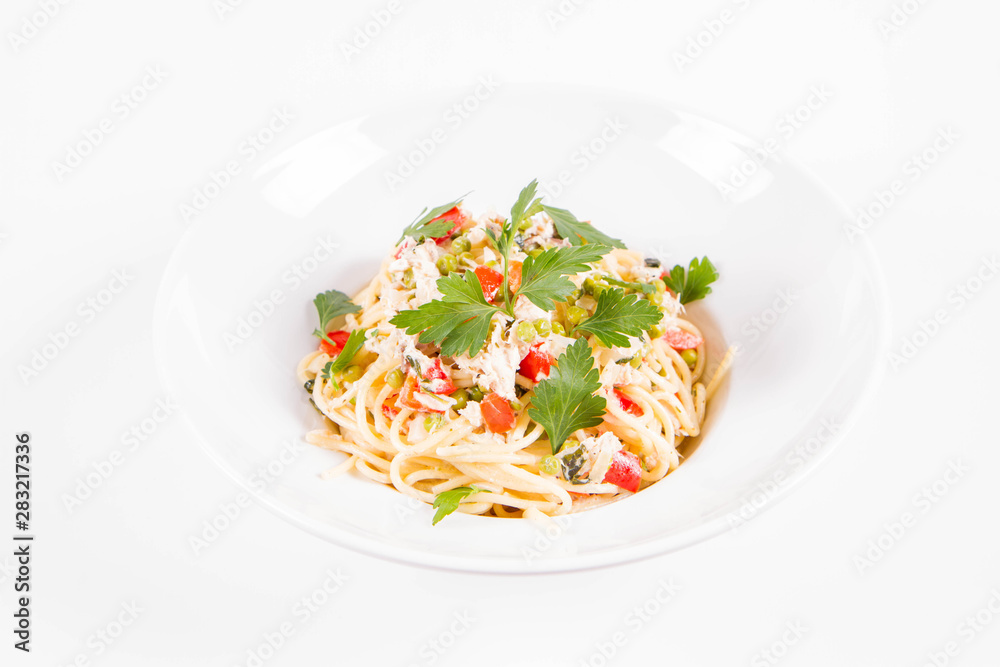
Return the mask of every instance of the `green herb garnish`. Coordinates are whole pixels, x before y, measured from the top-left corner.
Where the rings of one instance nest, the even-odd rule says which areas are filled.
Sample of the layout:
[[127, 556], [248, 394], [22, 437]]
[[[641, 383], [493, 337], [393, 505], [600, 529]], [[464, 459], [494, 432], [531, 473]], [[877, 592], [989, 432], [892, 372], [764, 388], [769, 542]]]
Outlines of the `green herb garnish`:
[[570, 435], [577, 430], [597, 426], [602, 422], [607, 403], [605, 398], [593, 395], [601, 386], [599, 373], [595, 368], [591, 349], [586, 339], [578, 339], [559, 357], [550, 372], [550, 376], [537, 384], [531, 407], [528, 412], [530, 418], [542, 425], [548, 435], [553, 455], [557, 453]]
[[663, 279], [668, 287], [677, 294], [681, 304], [686, 304], [703, 298], [712, 292], [710, 285], [718, 279], [719, 274], [716, 268], [706, 256], [699, 260], [695, 258], [691, 260], [687, 272], [682, 265], [675, 265], [670, 273], [664, 275]]

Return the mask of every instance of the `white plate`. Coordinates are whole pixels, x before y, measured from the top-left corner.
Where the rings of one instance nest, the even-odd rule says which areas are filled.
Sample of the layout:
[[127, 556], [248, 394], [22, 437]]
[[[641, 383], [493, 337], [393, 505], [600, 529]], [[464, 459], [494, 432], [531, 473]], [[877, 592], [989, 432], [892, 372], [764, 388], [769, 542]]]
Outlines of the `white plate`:
[[[160, 373], [213, 460], [278, 515], [340, 546], [411, 564], [483, 572], [547, 572], [608, 565], [676, 550], [741, 524], [793, 487], [826, 456], [871, 391], [886, 342], [886, 308], [873, 255], [862, 239], [852, 245], [842, 231], [848, 215], [821, 186], [779, 157], [771, 156], [727, 202], [715, 184], [752, 155], [756, 143], [716, 123], [651, 102], [609, 93], [506, 86], [494, 92], [463, 120], [451, 107], [463, 97], [408, 103], [336, 124], [279, 155], [250, 177], [233, 181], [195, 221], [177, 249], [164, 278], [156, 309], [156, 349]], [[524, 184], [538, 176], [546, 189], [562, 173], [565, 184], [554, 202], [637, 248], [677, 263], [708, 254], [723, 275], [710, 298], [690, 308], [691, 317], [709, 332], [710, 353], [717, 360], [731, 343], [744, 345], [726, 386], [711, 405], [703, 439], [676, 472], [634, 497], [545, 526], [523, 521], [455, 514], [432, 528], [430, 508], [354, 474], [323, 482], [317, 474], [342, 460], [342, 455], [304, 446], [281, 452], [320, 422], [294, 375], [298, 359], [315, 345], [313, 295], [333, 287], [351, 293], [364, 285], [405, 226], [423, 209], [473, 191], [466, 203], [476, 211], [493, 204], [506, 211]], [[420, 164], [391, 192], [385, 174], [399, 170], [402, 160]]]

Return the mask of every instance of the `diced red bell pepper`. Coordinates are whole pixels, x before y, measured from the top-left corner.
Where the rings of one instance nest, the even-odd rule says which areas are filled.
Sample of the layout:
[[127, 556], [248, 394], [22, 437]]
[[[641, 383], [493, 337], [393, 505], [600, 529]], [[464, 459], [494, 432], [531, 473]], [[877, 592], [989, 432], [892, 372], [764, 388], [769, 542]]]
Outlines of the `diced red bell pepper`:
[[602, 482], [614, 484], [624, 489], [634, 493], [639, 490], [641, 479], [641, 463], [639, 457], [626, 450], [620, 450], [614, 454], [611, 464]]
[[331, 345], [326, 339], [321, 339], [319, 346], [320, 350], [332, 357], [336, 357], [343, 349], [349, 337], [349, 332], [342, 330], [338, 330], [327, 334], [329, 338], [333, 341], [334, 345]]
[[428, 393], [423, 390], [419, 384], [417, 376], [411, 372], [407, 376], [401, 389], [397, 401], [397, 405], [418, 411], [433, 412], [444, 414], [445, 410], [432, 409], [416, 399], [416, 395], [420, 393]]
[[387, 419], [391, 420], [398, 416], [400, 410], [396, 404], [394, 395], [382, 403], [382, 410], [383, 414]]
[[614, 389], [614, 393], [618, 399], [621, 409], [632, 416], [641, 416], [644, 414], [641, 406], [630, 398], [623, 392], [616, 388]]
[[483, 265], [475, 268], [475, 273], [480, 283], [485, 297], [487, 301], [493, 301], [497, 294], [503, 282], [503, 275], [490, 267]]
[[522, 262], [514, 260], [511, 260], [508, 272], [508, 284], [512, 293], [517, 291], [521, 285], [522, 273]]
[[435, 358], [433, 364], [421, 378], [422, 382], [421, 387], [424, 391], [437, 394], [451, 394], [456, 390], [449, 375], [444, 369], [440, 358]]
[[536, 343], [529, 350], [526, 356], [522, 359], [519, 369], [520, 374], [534, 382], [538, 382], [548, 376], [554, 359], [551, 355], [538, 349], [540, 345]]
[[495, 433], [505, 433], [511, 430], [514, 426], [516, 422], [516, 416], [507, 400], [496, 393], [491, 393], [484, 398], [481, 402], [481, 412], [485, 422], [489, 430]]
[[443, 245], [451, 236], [462, 227], [465, 217], [460, 208], [456, 206], [431, 221], [431, 222], [440, 221], [450, 221], [454, 222], [453, 228], [444, 235], [439, 237], [433, 238], [438, 245]]
[[682, 351], [696, 348], [703, 343], [703, 339], [698, 336], [682, 330], [678, 328], [674, 328], [666, 331], [662, 338], [665, 340], [670, 347], [678, 351]]

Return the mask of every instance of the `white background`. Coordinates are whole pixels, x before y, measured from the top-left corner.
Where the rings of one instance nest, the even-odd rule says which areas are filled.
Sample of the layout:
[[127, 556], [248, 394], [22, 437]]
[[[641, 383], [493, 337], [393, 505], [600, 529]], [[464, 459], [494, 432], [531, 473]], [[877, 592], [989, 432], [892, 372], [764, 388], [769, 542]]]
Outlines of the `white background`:
[[[719, 664], [849, 665], [997, 664], [1000, 648], [1000, 554], [996, 367], [1000, 288], [989, 280], [960, 308], [954, 290], [994, 271], [987, 262], [1000, 248], [996, 203], [1000, 54], [996, 36], [1000, 5], [982, 0], [907, 2], [897, 31], [878, 27], [894, 13], [891, 0], [760, 0], [693, 4], [598, 0], [480, 3], [439, 0], [402, 1], [388, 25], [348, 59], [343, 48], [386, 2], [170, 2], [52, 2], [51, 19], [37, 18], [46, 3], [15, 0], [0, 10], [0, 197], [0, 292], [4, 453], [13, 458], [13, 433], [30, 430], [34, 444], [33, 653], [12, 649], [13, 558], [1, 556], [3, 664], [242, 665], [287, 621], [294, 632], [263, 664], [493, 665]], [[281, 106], [297, 118], [264, 152], [268, 156], [349, 113], [438, 88], [471, 86], [482, 74], [507, 82], [581, 83], [638, 92], [698, 110], [763, 139], [781, 136], [777, 123], [822, 86], [832, 95], [783, 147], [856, 209], [869, 206], [898, 178], [903, 191], [866, 232], [878, 251], [892, 303], [892, 349], [898, 354], [937, 310], [946, 318], [905, 363], [872, 358], [886, 373], [872, 403], [832, 457], [793, 496], [738, 530], [682, 552], [622, 567], [565, 575], [498, 577], [427, 571], [375, 560], [327, 545], [252, 504], [207, 548], [196, 554], [188, 541], [239, 491], [202, 453], [182, 420], [172, 414], [72, 512], [62, 501], [163, 399], [151, 353], [153, 304], [163, 267], [186, 227], [177, 209]], [[114, 119], [112, 132], [61, 181], [52, 166], [105, 117]], [[17, 368], [73, 321], [82, 329], [37, 376], [23, 380]], [[134, 277], [100, 314], [86, 322], [77, 306], [107, 286], [117, 268]], [[114, 100], [140, 83], [148, 66], [167, 74], [124, 119]], [[328, 569], [348, 578], [307, 620], [292, 609], [323, 584]], [[918, 178], [908, 162], [949, 128], [957, 138]], [[675, 59], [701, 32], [702, 53], [683, 66]], [[655, 601], [660, 579], [680, 587], [669, 602]], [[11, 463], [4, 463], [0, 490], [12, 499]], [[118, 633], [118, 616], [131, 623], [108, 645], [97, 632]], [[333, 107], [342, 113], [326, 120], [311, 110]], [[141, 609], [134, 621], [120, 610], [131, 603]], [[14, 45], [9, 34], [33, 35]]]

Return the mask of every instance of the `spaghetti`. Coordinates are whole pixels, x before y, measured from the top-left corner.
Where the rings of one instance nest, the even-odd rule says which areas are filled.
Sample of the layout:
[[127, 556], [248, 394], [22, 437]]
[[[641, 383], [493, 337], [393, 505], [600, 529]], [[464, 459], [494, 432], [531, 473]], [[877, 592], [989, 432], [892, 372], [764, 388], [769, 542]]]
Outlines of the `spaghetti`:
[[[331, 332], [327, 326], [319, 349], [303, 357], [296, 372], [317, 409], [326, 417], [324, 428], [310, 432], [305, 439], [313, 445], [345, 454], [348, 458], [322, 475], [329, 479], [351, 471], [426, 503], [434, 503], [443, 494], [464, 488], [460, 512], [509, 518], [565, 514], [629, 495], [665, 477], [680, 464], [679, 444], [700, 433], [709, 394], [701, 380], [707, 363], [704, 339], [696, 326], [684, 318], [680, 295], [666, 286], [671, 280], [656, 261], [622, 248], [611, 249], [585, 271], [566, 276], [576, 289], [548, 311], [519, 295], [510, 311], [493, 314], [486, 342], [478, 354], [443, 354], [440, 347], [391, 323], [396, 315], [442, 297], [436, 282], [444, 275], [474, 271], [487, 299], [494, 296], [489, 271], [502, 277], [501, 261], [508, 259], [514, 267], [548, 248], [570, 247], [551, 215], [543, 211], [524, 218], [508, 258], [501, 258], [492, 239], [503, 231], [505, 218], [487, 214], [474, 219], [457, 205], [432, 220], [455, 223], [450, 232], [436, 238], [403, 237], [369, 284], [354, 297], [341, 329]], [[594, 395], [606, 399], [606, 408], [599, 424], [575, 430], [555, 453], [545, 428], [528, 414], [540, 382], [545, 382], [567, 348], [581, 337], [588, 343], [600, 384]], [[620, 288], [654, 304], [660, 321], [622, 346], [607, 346], [578, 327], [595, 312], [602, 291]], [[345, 348], [345, 335], [363, 331], [364, 339], [346, 367], [327, 374]]]

